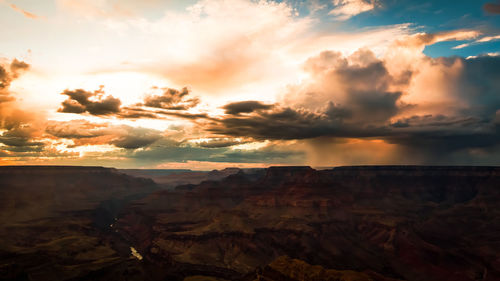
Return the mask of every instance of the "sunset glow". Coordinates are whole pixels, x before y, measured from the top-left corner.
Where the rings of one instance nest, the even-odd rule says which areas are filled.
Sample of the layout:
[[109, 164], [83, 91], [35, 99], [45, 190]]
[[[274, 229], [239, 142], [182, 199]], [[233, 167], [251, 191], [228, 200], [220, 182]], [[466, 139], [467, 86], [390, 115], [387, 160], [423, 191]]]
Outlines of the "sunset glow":
[[209, 0], [172, 1], [56, 0], [0, 0], [0, 164], [41, 164], [101, 165], [128, 168], [185, 168], [262, 167], [270, 165], [298, 165], [327, 166], [373, 164], [462, 164], [497, 165], [500, 158], [500, 19], [496, 1], [430, 1], [354, 0], [333, 1]]

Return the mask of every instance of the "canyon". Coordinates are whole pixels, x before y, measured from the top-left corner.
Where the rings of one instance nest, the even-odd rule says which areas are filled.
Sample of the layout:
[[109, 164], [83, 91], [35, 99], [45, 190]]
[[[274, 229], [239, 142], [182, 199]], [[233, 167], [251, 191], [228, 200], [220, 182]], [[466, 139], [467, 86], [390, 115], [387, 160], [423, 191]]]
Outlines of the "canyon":
[[[0, 167], [0, 280], [256, 280], [293, 281], [306, 280], [447, 281], [500, 280], [500, 212], [497, 207], [500, 197], [500, 168], [494, 167], [362, 166], [316, 170], [309, 167], [273, 167], [261, 169], [214, 171], [210, 172], [181, 171], [162, 176], [156, 173], [96, 167], [28, 167]], [[192, 181], [187, 180], [190, 172], [194, 172]], [[169, 181], [158, 182], [167, 176]]]

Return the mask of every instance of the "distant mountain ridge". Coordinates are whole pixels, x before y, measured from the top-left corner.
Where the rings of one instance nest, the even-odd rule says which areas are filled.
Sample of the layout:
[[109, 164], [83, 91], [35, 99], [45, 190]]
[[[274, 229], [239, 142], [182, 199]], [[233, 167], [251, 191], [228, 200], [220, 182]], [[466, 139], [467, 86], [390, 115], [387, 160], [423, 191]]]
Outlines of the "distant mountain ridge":
[[184, 170], [146, 169], [145, 170], [139, 169], [120, 169], [119, 171], [126, 174], [137, 177], [149, 178], [165, 188], [172, 189], [181, 185], [193, 185], [199, 184], [204, 181], [215, 181], [220, 180], [230, 175], [243, 171], [249, 172], [252, 171], [259, 171], [263, 169], [244, 169], [244, 170], [237, 168], [226, 168], [221, 170], [203, 171]]

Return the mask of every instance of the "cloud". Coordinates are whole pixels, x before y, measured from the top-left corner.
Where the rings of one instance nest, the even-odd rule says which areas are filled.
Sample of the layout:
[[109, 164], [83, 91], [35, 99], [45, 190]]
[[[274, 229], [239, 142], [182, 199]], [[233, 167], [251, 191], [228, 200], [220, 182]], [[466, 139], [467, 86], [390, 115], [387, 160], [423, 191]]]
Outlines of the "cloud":
[[498, 40], [500, 40], [500, 35], [495, 35], [497, 36], [486, 36], [479, 39], [471, 43], [466, 43], [453, 47], [453, 49], [460, 49], [471, 46], [473, 44], [488, 42]]
[[[122, 104], [128, 99], [119, 98], [120, 91], [108, 96], [103, 89], [94, 90], [69, 88], [62, 93], [66, 98], [59, 111], [85, 115], [85, 119], [98, 120], [104, 118], [113, 123], [146, 124], [152, 120], [117, 120], [128, 118], [164, 119], [166, 126], [185, 127], [174, 133], [118, 125], [75, 122], [64, 124], [34, 125], [32, 120], [26, 120], [8, 128], [2, 127], [3, 151], [48, 149], [51, 145], [75, 151], [108, 145], [109, 153], [95, 152], [102, 156], [136, 160], [141, 163], [163, 163], [167, 161], [256, 162], [260, 161], [281, 162], [308, 161], [297, 150], [316, 146], [325, 148], [315, 152], [318, 160], [329, 151], [349, 157], [342, 149], [351, 148], [374, 154], [369, 160], [376, 161], [381, 152], [406, 151], [403, 155], [425, 155], [418, 161], [425, 161], [436, 155], [443, 157], [457, 153], [471, 153], [493, 148], [498, 140], [497, 127], [499, 113], [497, 60], [489, 56], [470, 58], [431, 58], [422, 53], [426, 46], [442, 41], [463, 40], [494, 40], [492, 36], [481, 37], [477, 30], [459, 30], [430, 34], [422, 33], [400, 36], [411, 31], [408, 25], [392, 28], [370, 29], [364, 35], [354, 34], [325, 37], [319, 40], [316, 33], [310, 32], [311, 39], [304, 37], [305, 31], [311, 31], [309, 18], [297, 18], [289, 5], [270, 1], [249, 1], [229, 0], [224, 2], [207, 0], [191, 6], [188, 11], [180, 13], [169, 11], [165, 17], [150, 20], [144, 19], [127, 21], [132, 34], [141, 33], [133, 40], [160, 54], [141, 53], [153, 58], [150, 65], [141, 64], [145, 69], [161, 73], [174, 88], [155, 88], [139, 103]], [[0, 84], [6, 87], [29, 66], [14, 61], [0, 69]], [[279, 92], [260, 87], [261, 79], [276, 79]], [[252, 147], [254, 142], [261, 144], [273, 143], [273, 149], [238, 150], [238, 147]], [[229, 102], [222, 97], [208, 98], [224, 90], [232, 95]], [[142, 39], [151, 37], [166, 38], [159, 43]], [[316, 52], [324, 46], [342, 49]], [[337, 1], [339, 5], [347, 6], [355, 1]], [[203, 101], [196, 97], [183, 85], [188, 85]], [[55, 114], [57, 118], [75, 118], [70, 115]], [[211, 112], [204, 107], [207, 103], [217, 109]], [[356, 162], [363, 157], [360, 153], [353, 153]], [[112, 2], [102, 1], [109, 11]], [[14, 95], [10, 93], [1, 97], [10, 100]], [[206, 139], [192, 144], [194, 138]], [[194, 30], [204, 30], [203, 34], [195, 34]], [[351, 52], [364, 44], [368, 47]], [[251, 93], [242, 98], [244, 90]], [[170, 134], [176, 134], [175, 140], [169, 138]], [[266, 96], [266, 103], [258, 97]], [[387, 43], [396, 37], [396, 43]]]
[[8, 65], [0, 65], [0, 100], [4, 96], [10, 95], [9, 89], [11, 82], [19, 77], [22, 73], [30, 68], [30, 65], [22, 61], [15, 59]]
[[463, 43], [465, 44], [461, 44], [454, 47], [451, 49], [460, 49], [465, 48], [471, 45], [470, 43]]
[[82, 89], [68, 90], [68, 89], [61, 93], [69, 98], [62, 103], [62, 107], [58, 110], [59, 112], [80, 114], [83, 113], [88, 113], [92, 115], [106, 115], [115, 114], [120, 112], [120, 108], [121, 102], [120, 100], [111, 96], [104, 96], [104, 92], [101, 87], [100, 89], [93, 92], [89, 92]]
[[75, 139], [80, 139], [91, 138], [101, 136], [106, 134], [106, 129], [108, 125], [104, 124], [93, 123], [88, 121], [82, 120], [71, 120], [73, 121], [59, 122], [55, 121], [49, 124], [45, 129], [47, 133], [58, 138]]
[[2, 66], [0, 66], [0, 89], [4, 89], [8, 87], [10, 84], [11, 78], [9, 74], [6, 69]]
[[497, 0], [497, 3], [487, 3], [483, 5], [483, 9], [487, 12], [493, 14], [500, 14], [500, 4]]
[[98, 124], [82, 120], [74, 120], [65, 122], [52, 122], [46, 127], [45, 132], [57, 139], [65, 139], [72, 140], [74, 144], [70, 147], [75, 147], [89, 145], [114, 145], [115, 147], [127, 149], [134, 149], [146, 147], [154, 143], [162, 138], [162, 133], [156, 130], [137, 127], [133, 127], [124, 125]]
[[[399, 38], [387, 47], [386, 51], [377, 55], [368, 48], [346, 53], [326, 50], [306, 59], [301, 67], [306, 74], [299, 82], [289, 85], [276, 103], [270, 104], [251, 99], [223, 104], [224, 115], [191, 110], [202, 101], [190, 97], [191, 93], [188, 89], [154, 88], [152, 93], [147, 94], [142, 102], [131, 106], [118, 106], [109, 116], [120, 118], [171, 118], [183, 119], [182, 124], [187, 127], [177, 133], [175, 140], [158, 134], [113, 127], [100, 128], [88, 137], [65, 137], [78, 146], [108, 144], [130, 150], [122, 156], [149, 165], [166, 161], [181, 162], [186, 160], [220, 162], [258, 162], [253, 153], [271, 163], [291, 161], [310, 161], [324, 165], [321, 154], [346, 163], [372, 163], [380, 159], [388, 163], [399, 163], [414, 154], [413, 163], [430, 163], [440, 157], [443, 162], [459, 161], [481, 151], [494, 149], [499, 140], [500, 100], [497, 94], [499, 57], [483, 56], [465, 59], [460, 57], [430, 58], [422, 53], [426, 46], [443, 41], [478, 39], [480, 32], [473, 30], [456, 30], [431, 34], [419, 33]], [[82, 106], [90, 102], [100, 102], [107, 99], [102, 90], [69, 96], [69, 100]], [[244, 150], [236, 149], [247, 145], [251, 148], [254, 143], [265, 144], [269, 142], [276, 146], [270, 152], [271, 158], [265, 156], [263, 148]], [[374, 149], [373, 157], [354, 152], [350, 157], [343, 149], [354, 149], [368, 153]], [[278, 148], [290, 144], [286, 149], [294, 155], [287, 158]], [[303, 153], [307, 151], [308, 160], [298, 160]], [[52, 134], [63, 139], [63, 135]], [[198, 137], [202, 141], [192, 141]]]
[[120, 111], [117, 115], [117, 117], [128, 119], [137, 119], [144, 118], [153, 119], [157, 119], [159, 118], [157, 114], [156, 113], [149, 110], [137, 107], [122, 107]]
[[16, 126], [11, 128], [0, 136], [0, 143], [1, 143], [9, 147], [17, 147], [15, 148], [24, 147], [40, 147], [45, 144], [42, 142], [33, 141], [32, 139], [34, 136], [37, 129], [29, 126]]
[[97, 90], [92, 92], [82, 89], [70, 90], [68, 89], [60, 93], [69, 97], [62, 102], [62, 106], [57, 112], [68, 113], [83, 114], [87, 113], [96, 116], [113, 116], [117, 118], [134, 119], [146, 118], [151, 119], [158, 119], [162, 116], [171, 116], [179, 118], [188, 119], [209, 118], [206, 113], [190, 113], [185, 111], [196, 106], [200, 103], [198, 98], [188, 98], [189, 91], [185, 88], [178, 90], [170, 88], [161, 89], [162, 91], [161, 95], [147, 95], [142, 102], [131, 106], [121, 106], [121, 100], [105, 94], [102, 86]]
[[271, 112], [259, 112], [246, 116], [233, 116], [220, 119], [210, 124], [208, 131], [215, 134], [236, 137], [250, 137], [259, 140], [277, 140], [298, 139], [313, 138], [330, 133], [335, 130], [335, 124], [321, 115], [305, 111], [297, 111], [290, 108], [276, 108]]
[[16, 104], [14, 95], [10, 89], [11, 83], [18, 78], [26, 71], [30, 68], [30, 64], [14, 59], [8, 64], [0, 65], [0, 152], [10, 156], [13, 153], [24, 153], [39, 152], [44, 149], [45, 143], [41, 140], [41, 133], [40, 129], [42, 120], [38, 119], [42, 115], [38, 112], [27, 112], [20, 109], [18, 104]]
[[8, 5], [14, 10], [22, 14], [27, 18], [32, 19], [43, 19], [44, 17], [39, 16], [33, 13], [32, 13], [20, 8], [17, 6], [13, 4]]
[[245, 140], [229, 138], [210, 138], [209, 140], [205, 140], [197, 143], [200, 147], [209, 148], [218, 148], [229, 147], [248, 143], [252, 142], [249, 140]]
[[206, 113], [193, 113], [185, 112], [159, 111], [154, 112], [160, 115], [162, 115], [171, 116], [179, 118], [192, 120], [201, 119], [213, 119]]
[[194, 107], [199, 104], [199, 98], [194, 98], [186, 99], [190, 92], [185, 86], [182, 90], [178, 90], [170, 88], [166, 88], [160, 89], [163, 91], [161, 95], [149, 95], [144, 98], [144, 103], [139, 105], [141, 105], [149, 107], [158, 108], [169, 110], [186, 110]]
[[16, 59], [15, 59], [11, 62], [10, 67], [10, 69], [13, 77], [14, 79], [19, 77], [20, 73], [29, 69], [30, 67], [30, 65], [23, 61], [20, 61]]
[[38, 119], [39, 113], [26, 112], [15, 108], [2, 106], [4, 107], [0, 107], [0, 145], [0, 151], [17, 152], [39, 152], [43, 150], [45, 146], [45, 142], [43, 140], [43, 120]]
[[[76, 65], [94, 73], [120, 72], [125, 70], [160, 76], [176, 88], [186, 86], [201, 97], [208, 96], [219, 98], [230, 97], [237, 100], [244, 99], [251, 99], [252, 94], [259, 91], [273, 93], [278, 91], [280, 87], [296, 80], [301, 71], [300, 66], [304, 59], [334, 45], [337, 50], [349, 52], [362, 46], [370, 46], [382, 48], [395, 37], [410, 32], [409, 24], [405, 24], [367, 28], [351, 32], [320, 32], [316, 27], [317, 20], [311, 15], [299, 15], [293, 4], [288, 1], [218, 0], [201, 0], [193, 4], [184, 2], [185, 9], [167, 9], [162, 16], [152, 18], [150, 13], [143, 17], [123, 19], [110, 18], [96, 20], [109, 37], [99, 45], [99, 60], [83, 61], [77, 59]], [[108, 6], [111, 1], [86, 1]], [[114, 46], [118, 42], [127, 48]], [[115, 52], [116, 48], [120, 48], [120, 52]]]
[[[444, 156], [476, 149], [490, 149], [498, 139], [497, 113], [500, 109], [500, 99], [496, 93], [499, 86], [498, 57], [486, 56], [466, 59], [457, 57], [443, 58], [431, 58], [421, 54], [426, 45], [446, 40], [461, 40], [465, 38], [475, 38], [480, 34], [472, 29], [433, 34], [417, 34], [398, 40], [388, 47], [387, 53], [377, 56], [366, 47], [348, 55], [333, 51], [324, 51], [306, 60], [302, 67], [308, 75], [299, 83], [291, 85], [278, 103], [267, 104], [257, 100], [245, 100], [228, 103], [221, 107], [225, 114], [211, 115], [186, 111], [200, 101], [192, 102], [187, 89], [176, 90], [171, 88], [157, 89], [162, 92], [146, 95], [144, 102], [131, 107], [120, 107], [114, 117], [127, 112], [185, 119], [188, 125], [196, 125], [197, 134], [206, 141], [191, 143], [181, 140], [192, 133], [184, 130], [178, 140], [156, 139], [142, 138], [143, 144], [126, 134], [109, 133], [88, 138], [74, 138], [75, 144], [96, 143], [106, 143], [125, 148], [145, 147], [145, 151], [135, 153], [129, 157], [138, 157], [152, 162], [165, 153], [170, 153], [172, 161], [183, 159], [200, 161], [207, 157], [214, 161], [226, 161], [232, 147], [251, 142], [296, 142], [311, 151], [309, 144], [314, 142], [319, 147], [322, 142], [337, 143], [337, 147], [351, 146], [360, 149], [361, 143], [371, 147], [381, 146], [389, 153], [417, 153], [421, 155], [418, 161], [424, 162], [438, 155]], [[127, 140], [117, 139], [117, 135], [127, 135]], [[82, 100], [95, 99], [87, 94]], [[386, 156], [387, 161], [395, 158]], [[358, 145], [352, 145], [357, 139]], [[168, 149], [159, 146], [166, 145]]]
[[197, 145], [184, 142], [179, 142], [165, 138], [142, 150], [129, 151], [127, 156], [140, 164], [150, 165], [153, 164], [157, 165], [162, 163], [196, 161], [234, 163], [246, 163], [250, 162], [255, 163], [300, 163], [304, 156], [302, 152], [296, 151], [292, 151], [285, 145], [271, 143], [257, 149], [252, 149], [242, 150], [225, 147], [205, 148]]
[[500, 39], [500, 35], [495, 35], [497, 36], [490, 36], [484, 37], [476, 41], [476, 42], [480, 43], [485, 42], [489, 42], [494, 40], [498, 40]]
[[[481, 35], [481, 32], [476, 30], [464, 30], [462, 29], [443, 32], [431, 33], [419, 33], [402, 36], [389, 45], [381, 57], [387, 69], [391, 75], [405, 85], [409, 80], [413, 74], [418, 73], [425, 75], [423, 68], [432, 63], [432, 59], [426, 56], [423, 52], [426, 47], [440, 42], [449, 41], [469, 40], [474, 39]], [[441, 75], [436, 70], [433, 75]], [[426, 94], [416, 94], [423, 98]], [[440, 67], [432, 68], [434, 71]], [[439, 96], [439, 92], [435, 94]]]
[[420, 33], [409, 35], [396, 41], [394, 45], [399, 46], [406, 48], [420, 50], [426, 46], [434, 44], [439, 42], [450, 41], [454, 41], [474, 39], [481, 35], [481, 32], [474, 30], [454, 30], [452, 31], [441, 32], [433, 33]]
[[141, 128], [126, 127], [122, 127], [127, 131], [126, 135], [116, 136], [118, 137], [109, 143], [117, 147], [121, 148], [130, 149], [135, 149], [149, 146], [157, 141], [163, 137], [161, 135], [159, 131], [149, 129]]
[[[180, 13], [172, 10], [166, 12], [164, 17], [155, 21], [143, 21], [131, 23], [130, 29], [137, 29], [146, 34], [154, 34], [156, 38], [166, 38], [162, 44], [161, 52], [154, 48], [147, 50], [156, 55], [153, 63], [137, 63], [139, 69], [160, 74], [176, 85], [187, 85], [192, 89], [212, 95], [217, 95], [245, 84], [256, 83], [265, 81], [271, 83], [278, 79], [283, 79], [282, 75], [287, 69], [289, 51], [301, 37], [307, 36], [306, 30], [311, 26], [311, 19], [297, 17], [295, 9], [285, 2], [268, 1], [228, 0], [224, 1], [210, 0], [201, 0]], [[159, 40], [155, 40], [152, 45], [157, 45]], [[174, 42], [167, 38], [175, 38]]]
[[260, 102], [256, 101], [244, 101], [240, 102], [236, 102], [225, 105], [223, 108], [224, 109], [226, 114], [237, 115], [241, 113], [251, 113], [255, 111], [262, 110], [266, 110], [270, 109], [274, 106], [272, 105], [264, 104]]
[[349, 126], [344, 120], [350, 114], [345, 114], [342, 108], [338, 108], [331, 102], [323, 112], [315, 112], [304, 109], [294, 109], [287, 107], [280, 107], [276, 106], [272, 111], [260, 112], [245, 116], [238, 116], [222, 118], [210, 123], [207, 129], [211, 133], [228, 136], [239, 137], [250, 137], [259, 140], [295, 140], [315, 138], [325, 136], [348, 137], [374, 137], [383, 135], [385, 131], [383, 127], [366, 126]]
[[333, 4], [336, 7], [330, 11], [329, 14], [335, 16], [336, 19], [341, 21], [346, 20], [350, 18], [359, 14], [373, 10], [381, 4], [376, 0], [333, 0]]
[[398, 109], [397, 103], [402, 93], [392, 86], [398, 82], [388, 71], [384, 61], [379, 60], [370, 50], [362, 49], [345, 58], [340, 52], [325, 51], [307, 60], [304, 67], [312, 77], [311, 82], [304, 83], [298, 87], [292, 88], [285, 98], [284, 103], [293, 104], [311, 110], [325, 110], [325, 105], [327, 105], [328, 114], [347, 122], [354, 123], [361, 122], [365, 124], [378, 124], [386, 121], [397, 113]]
[[[495, 147], [500, 139], [500, 127], [497, 121], [500, 111], [500, 98], [498, 94], [500, 71], [496, 66], [500, 63], [500, 57], [484, 56], [466, 59], [457, 57], [432, 59], [428, 57], [417, 59], [405, 78], [401, 80], [387, 65], [396, 61], [397, 57], [377, 58], [369, 50], [360, 50], [347, 57], [329, 50], [307, 60], [304, 67], [310, 74], [309, 78], [290, 88], [283, 101], [287, 106], [276, 105], [265, 110], [250, 111], [244, 115], [228, 115], [213, 119], [206, 128], [210, 133], [232, 137], [249, 137], [258, 140], [301, 140], [307, 144], [316, 139], [332, 143], [336, 140], [358, 140], [372, 146], [372, 140], [381, 141], [385, 146], [392, 145], [398, 148], [386, 151], [396, 151], [401, 155], [419, 154], [414, 163], [431, 163], [441, 156], [441, 163], [463, 159], [451, 155], [461, 155]], [[435, 42], [434, 36], [420, 36], [420, 41]]]

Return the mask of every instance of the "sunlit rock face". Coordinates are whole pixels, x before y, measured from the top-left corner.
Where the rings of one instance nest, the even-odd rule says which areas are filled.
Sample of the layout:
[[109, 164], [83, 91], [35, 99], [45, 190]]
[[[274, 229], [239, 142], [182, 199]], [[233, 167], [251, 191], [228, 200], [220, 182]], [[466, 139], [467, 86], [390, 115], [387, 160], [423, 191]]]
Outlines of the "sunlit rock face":
[[0, 221], [0, 280], [257, 280], [288, 281], [309, 280], [438, 281], [500, 280], [500, 249], [496, 241], [500, 228], [497, 203], [500, 198], [500, 168], [482, 167], [371, 166], [367, 167], [342, 167], [326, 170], [316, 170], [309, 167], [274, 167], [264, 170], [232, 170], [225, 178], [166, 189], [149, 179], [132, 177], [113, 169], [94, 167], [0, 167]]

